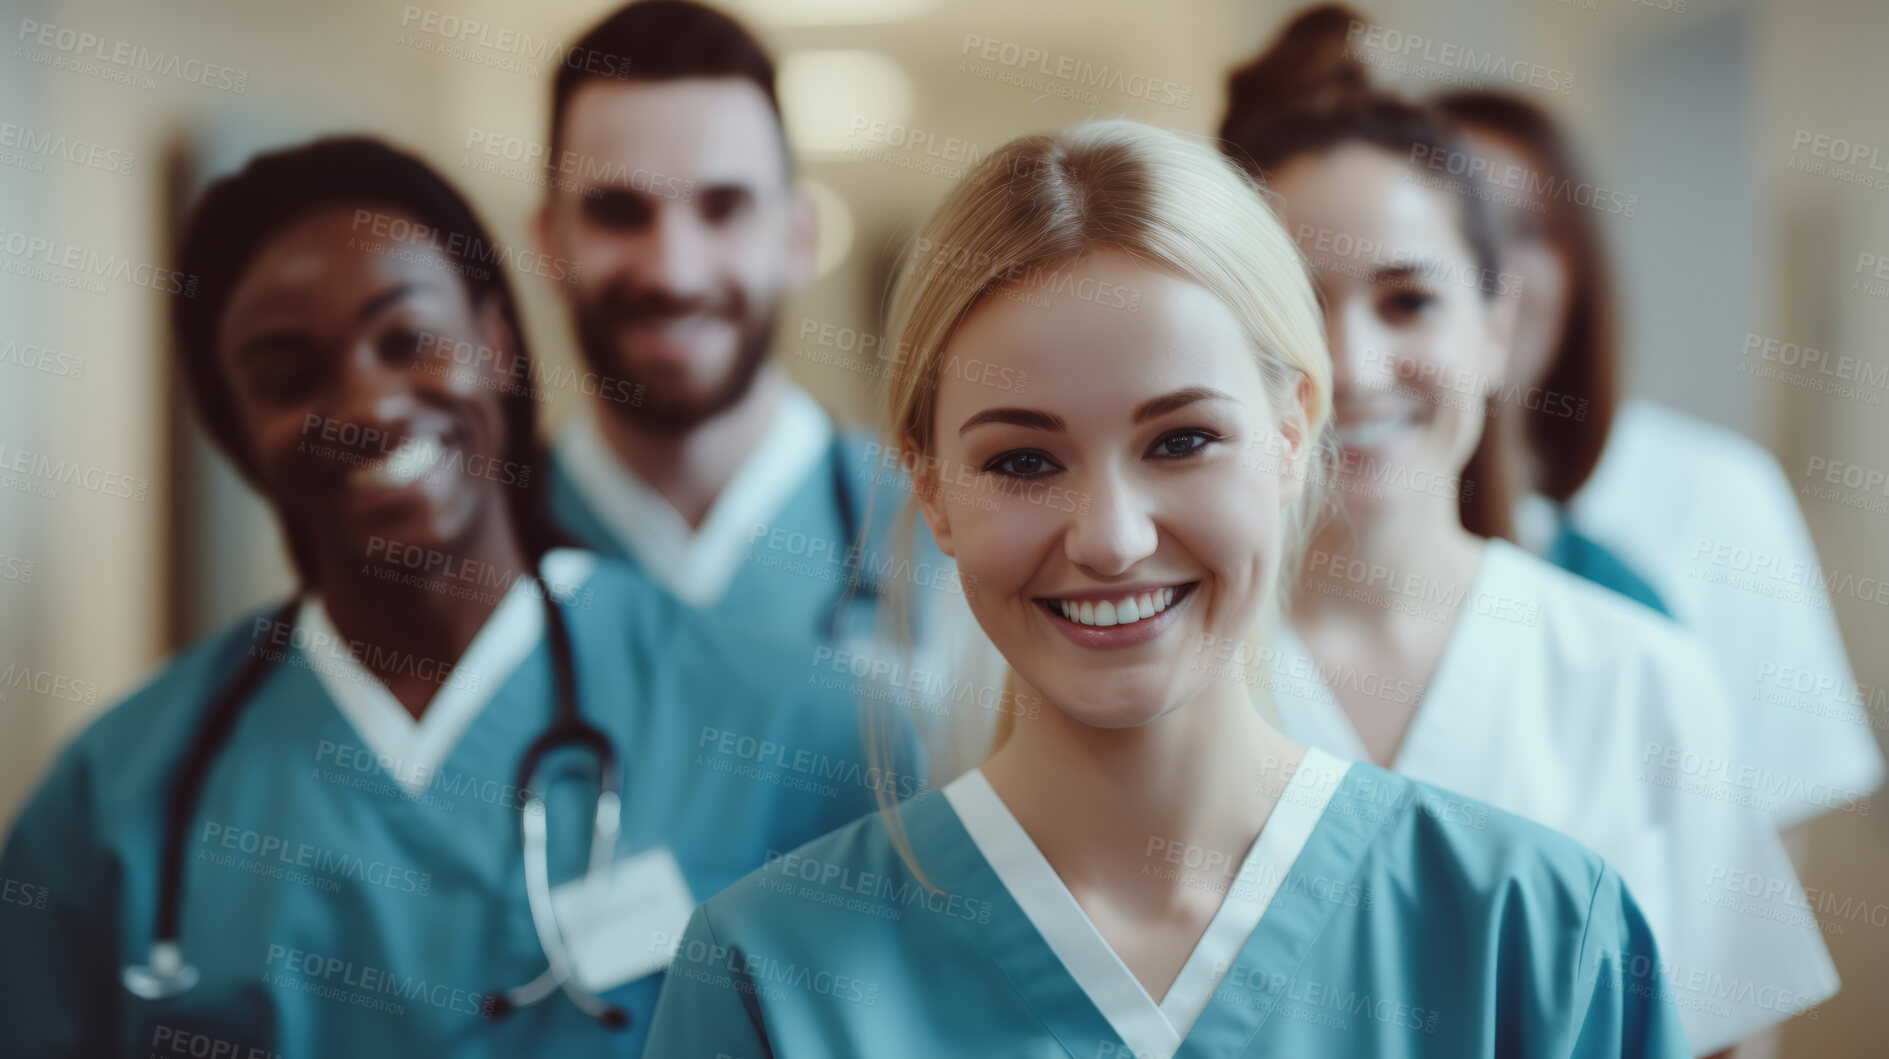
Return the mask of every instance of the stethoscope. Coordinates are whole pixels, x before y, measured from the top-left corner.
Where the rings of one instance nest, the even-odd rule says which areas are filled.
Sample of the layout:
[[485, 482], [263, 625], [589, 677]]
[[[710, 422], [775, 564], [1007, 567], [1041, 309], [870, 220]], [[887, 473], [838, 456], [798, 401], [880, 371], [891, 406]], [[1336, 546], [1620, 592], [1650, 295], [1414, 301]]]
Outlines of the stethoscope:
[[831, 644], [838, 641], [842, 615], [848, 604], [856, 598], [866, 605], [876, 606], [880, 593], [876, 579], [862, 576], [863, 544], [858, 538], [863, 515], [854, 507], [852, 487], [847, 472], [847, 457], [842, 439], [837, 430], [829, 449], [828, 460], [831, 466], [832, 489], [841, 525], [839, 545], [845, 549], [845, 581], [822, 621], [821, 634], [824, 642]]
[[[534, 578], [545, 605], [546, 631], [554, 665], [556, 716], [544, 732], [527, 748], [521, 763], [518, 788], [526, 797], [521, 826], [527, 900], [547, 967], [535, 980], [490, 997], [486, 1013], [494, 1018], [536, 1003], [560, 988], [580, 1010], [615, 1030], [629, 1026], [629, 1013], [580, 986], [553, 909], [544, 800], [535, 781], [540, 761], [553, 750], [581, 747], [598, 759], [599, 784], [588, 873], [600, 873], [610, 866], [620, 825], [621, 804], [620, 779], [615, 753], [606, 735], [579, 715], [573, 651], [560, 609], [541, 578]], [[179, 940], [184, 839], [212, 760], [226, 740], [242, 707], [270, 668], [264, 652], [251, 652], [241, 672], [220, 692], [195, 735], [167, 803], [156, 921], [147, 964], [126, 966], [121, 977], [130, 993], [147, 1000], [164, 1000], [186, 993], [200, 981], [200, 971], [184, 959]], [[292, 624], [300, 600], [292, 600], [274, 615], [277, 629]]]

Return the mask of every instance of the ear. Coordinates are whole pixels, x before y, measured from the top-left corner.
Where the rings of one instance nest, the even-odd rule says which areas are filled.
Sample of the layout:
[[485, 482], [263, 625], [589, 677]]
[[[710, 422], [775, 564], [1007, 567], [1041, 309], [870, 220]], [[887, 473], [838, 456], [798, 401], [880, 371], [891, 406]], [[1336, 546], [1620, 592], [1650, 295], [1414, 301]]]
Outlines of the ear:
[[919, 506], [919, 512], [939, 549], [946, 556], [957, 559], [947, 511], [939, 483], [939, 464], [937, 460], [924, 457], [913, 439], [904, 438], [900, 446], [900, 461], [911, 480], [914, 494]]
[[1299, 373], [1292, 397], [1281, 410], [1279, 428], [1284, 447], [1279, 496], [1282, 507], [1295, 503], [1303, 496], [1313, 450], [1313, 441], [1310, 430], [1309, 406], [1312, 400], [1312, 384], [1308, 376]]
[[791, 190], [788, 203], [787, 260], [786, 280], [789, 289], [796, 289], [810, 283], [814, 277], [817, 261], [818, 210], [812, 198], [803, 187], [797, 185]]

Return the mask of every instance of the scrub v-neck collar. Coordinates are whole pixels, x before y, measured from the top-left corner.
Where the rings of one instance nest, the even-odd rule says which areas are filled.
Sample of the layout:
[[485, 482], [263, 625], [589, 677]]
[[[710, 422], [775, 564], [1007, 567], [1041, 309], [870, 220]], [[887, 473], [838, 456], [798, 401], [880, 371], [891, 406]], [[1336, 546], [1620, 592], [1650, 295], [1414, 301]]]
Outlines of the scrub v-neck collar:
[[1220, 976], [1237, 960], [1299, 857], [1350, 765], [1315, 747], [1309, 748], [1228, 888], [1226, 897], [1162, 1001], [1156, 1003], [1098, 930], [978, 768], [945, 785], [942, 791], [972, 843], [1062, 966], [1135, 1055], [1168, 1059], [1180, 1049], [1210, 1000]]
[[[312, 593], [303, 598], [296, 620], [303, 655], [336, 708], [391, 778], [411, 795], [420, 796], [481, 712], [544, 637], [545, 617], [539, 591], [531, 578], [519, 577], [486, 620], [417, 720], [380, 680], [357, 660], [335, 627], [320, 598]], [[539, 571], [555, 596], [566, 598], [583, 585], [595, 567], [592, 553], [558, 548], [545, 554]]]
[[631, 557], [670, 594], [696, 608], [716, 606], [739, 573], [748, 554], [755, 528], [771, 524], [821, 461], [836, 432], [832, 419], [803, 388], [786, 383], [774, 419], [743, 464], [715, 498], [699, 527], [692, 528], [663, 495], [645, 482], [610, 449], [594, 409], [581, 410], [556, 445], [557, 460], [572, 486]]
[[[1408, 772], [1410, 763], [1424, 760], [1432, 743], [1444, 748], [1476, 744], [1476, 733], [1464, 731], [1464, 721], [1476, 713], [1468, 707], [1477, 697], [1464, 689], [1479, 684], [1492, 689], [1508, 686], [1492, 672], [1517, 656], [1517, 638], [1532, 635], [1535, 625], [1497, 619], [1474, 604], [1477, 599], [1493, 598], [1493, 586], [1530, 586], [1533, 581], [1531, 566], [1545, 562], [1500, 538], [1486, 540], [1481, 561], [1461, 602], [1462, 609], [1430, 679], [1413, 705], [1414, 713], [1392, 760], [1382, 767], [1394, 772]], [[1312, 686], [1312, 694], [1279, 696], [1281, 720], [1287, 735], [1299, 742], [1320, 746], [1347, 760], [1375, 763], [1319, 665], [1288, 623], [1275, 636], [1273, 682], [1301, 681]], [[1465, 666], [1479, 669], [1478, 678], [1466, 685], [1457, 672]]]

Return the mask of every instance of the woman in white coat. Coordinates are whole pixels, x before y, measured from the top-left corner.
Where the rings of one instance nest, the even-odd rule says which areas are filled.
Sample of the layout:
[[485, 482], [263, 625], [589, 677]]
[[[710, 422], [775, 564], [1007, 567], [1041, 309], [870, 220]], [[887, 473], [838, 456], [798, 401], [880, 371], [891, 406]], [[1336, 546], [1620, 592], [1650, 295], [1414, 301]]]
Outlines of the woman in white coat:
[[1333, 5], [1301, 15], [1273, 48], [1233, 76], [1226, 149], [1264, 178], [1314, 271], [1334, 362], [1334, 414], [1342, 452], [1334, 488], [1342, 511], [1315, 538], [1269, 673], [1286, 732], [1300, 741], [1449, 787], [1572, 834], [1616, 866], [1648, 910], [1694, 1051], [1710, 1054], [1827, 999], [1838, 983], [1811, 916], [1779, 899], [1745, 898], [1744, 880], [1757, 877], [1794, 892], [1797, 879], [1761, 806], [1768, 796], [1735, 771], [1729, 707], [1709, 657], [1693, 637], [1647, 608], [1566, 572], [1503, 540], [1467, 531], [1458, 513], [1465, 495], [1496, 484], [1470, 467], [1515, 320], [1516, 278], [1502, 268], [1493, 221], [1476, 189], [1429, 182], [1419, 160], [1462, 150], [1439, 117], [1375, 90], [1344, 42], [1353, 14]]
[[[1768, 451], [1740, 435], [1641, 398], [1613, 407], [1615, 340], [1607, 272], [1601, 262], [1597, 211], [1574, 202], [1585, 183], [1567, 139], [1550, 116], [1518, 97], [1488, 93], [1457, 93], [1437, 104], [1459, 122], [1472, 148], [1523, 201], [1501, 212], [1504, 255], [1524, 284], [1508, 376], [1512, 386], [1579, 395], [1589, 410], [1585, 417], [1521, 416], [1513, 405], [1498, 411], [1502, 436], [1520, 447], [1514, 521], [1519, 543], [1584, 577], [1619, 588], [1618, 570], [1630, 569], [1673, 616], [1705, 640], [1739, 716], [1738, 762], [1755, 773], [1782, 828], [1833, 810], [1865, 812], [1884, 772], [1873, 729], [1889, 723], [1852, 673], [1824, 584], [1826, 577], [1841, 590], [1859, 582], [1821, 564], [1790, 483]], [[1761, 368], [1770, 352], [1763, 336], [1750, 336], [1739, 371]], [[1620, 565], [1591, 560], [1603, 552], [1619, 557]]]

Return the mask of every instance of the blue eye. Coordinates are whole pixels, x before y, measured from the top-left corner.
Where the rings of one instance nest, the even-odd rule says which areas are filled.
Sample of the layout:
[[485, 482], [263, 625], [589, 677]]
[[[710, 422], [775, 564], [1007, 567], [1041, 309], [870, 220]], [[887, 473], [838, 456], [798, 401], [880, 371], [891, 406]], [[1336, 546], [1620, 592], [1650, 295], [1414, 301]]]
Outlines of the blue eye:
[[1149, 454], [1157, 458], [1170, 459], [1183, 459], [1191, 457], [1212, 443], [1224, 440], [1221, 436], [1205, 430], [1190, 429], [1172, 432], [1157, 439]]
[[988, 473], [995, 473], [1007, 478], [1024, 479], [1040, 477], [1060, 468], [1045, 455], [1039, 452], [1025, 450], [1007, 452], [996, 457], [984, 465], [983, 470]]

